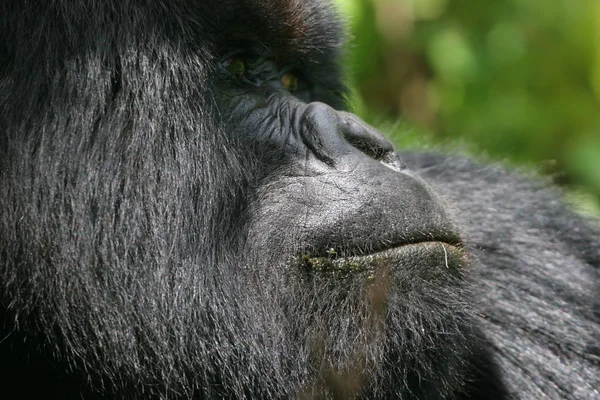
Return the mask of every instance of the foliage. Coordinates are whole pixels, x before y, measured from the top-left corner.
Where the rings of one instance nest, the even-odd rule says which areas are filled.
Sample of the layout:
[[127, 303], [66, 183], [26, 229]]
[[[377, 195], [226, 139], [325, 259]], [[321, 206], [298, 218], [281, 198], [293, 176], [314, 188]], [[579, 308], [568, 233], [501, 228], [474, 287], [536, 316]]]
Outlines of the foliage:
[[459, 137], [479, 152], [484, 151], [494, 157], [532, 165], [553, 176], [557, 183], [579, 187], [600, 199], [600, 2], [595, 0], [337, 0], [350, 17], [353, 36], [348, 63], [358, 98], [358, 112], [364, 115], [380, 115], [409, 122], [428, 134], [436, 143], [452, 141]]

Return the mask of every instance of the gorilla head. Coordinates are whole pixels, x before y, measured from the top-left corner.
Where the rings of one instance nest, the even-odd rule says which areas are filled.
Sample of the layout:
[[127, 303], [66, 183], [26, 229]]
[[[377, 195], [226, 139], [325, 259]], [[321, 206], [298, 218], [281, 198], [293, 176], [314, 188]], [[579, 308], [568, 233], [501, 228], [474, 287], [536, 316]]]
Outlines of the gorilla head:
[[[7, 0], [0, 5], [0, 205], [0, 334], [0, 383], [21, 393], [20, 398], [46, 396], [48, 391], [61, 397], [170, 398], [471, 398], [484, 391], [495, 399], [504, 393], [471, 302], [471, 286], [465, 274], [470, 257], [444, 201], [399, 159], [391, 144], [381, 133], [344, 109], [346, 94], [340, 71], [341, 34], [339, 19], [325, 0], [126, 1], [63, 1], [36, 3]], [[23, 384], [23, 375], [38, 384]]]

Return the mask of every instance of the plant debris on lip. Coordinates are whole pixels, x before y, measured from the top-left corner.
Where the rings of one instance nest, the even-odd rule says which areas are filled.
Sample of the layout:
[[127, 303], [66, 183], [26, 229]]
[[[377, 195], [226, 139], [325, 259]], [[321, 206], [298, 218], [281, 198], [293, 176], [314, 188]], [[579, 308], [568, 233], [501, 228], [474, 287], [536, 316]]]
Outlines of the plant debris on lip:
[[423, 242], [403, 244], [385, 250], [363, 255], [340, 256], [338, 252], [333, 248], [328, 249], [325, 256], [317, 256], [313, 257], [308, 254], [303, 254], [299, 256], [299, 265], [307, 271], [312, 271], [339, 276], [358, 273], [368, 273], [373, 276], [376, 269], [380, 267], [383, 262], [396, 260], [403, 248], [413, 246], [430, 245], [439, 245], [443, 250], [446, 261], [446, 266], [448, 266], [448, 249], [452, 252], [460, 251], [459, 247], [452, 244], [439, 241], [430, 241], [428, 242]]

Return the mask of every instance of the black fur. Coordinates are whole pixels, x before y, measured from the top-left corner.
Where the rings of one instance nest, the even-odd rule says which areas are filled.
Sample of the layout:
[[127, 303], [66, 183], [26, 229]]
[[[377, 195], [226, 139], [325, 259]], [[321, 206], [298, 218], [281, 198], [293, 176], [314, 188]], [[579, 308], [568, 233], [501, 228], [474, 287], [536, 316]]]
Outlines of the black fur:
[[[98, 1], [69, 0], [40, 2], [5, 0], [0, 5], [0, 386], [8, 398], [323, 398], [600, 399], [600, 326], [599, 295], [600, 233], [596, 222], [587, 221], [565, 208], [554, 193], [532, 180], [502, 169], [431, 154], [402, 154], [403, 159], [446, 200], [450, 212], [429, 187], [401, 166], [375, 131], [347, 113], [337, 113], [323, 103], [342, 110], [346, 93], [338, 64], [343, 38], [340, 22], [328, 2], [316, 0]], [[265, 55], [263, 65], [288, 67], [309, 86], [294, 99], [271, 81], [256, 87], [233, 79], [222, 67], [240, 51]], [[307, 261], [332, 247], [342, 259], [411, 243], [397, 260], [375, 260], [366, 272], [306, 271]]]
[[476, 292], [474, 296], [481, 324], [500, 368], [509, 393], [515, 398], [532, 399], [554, 398], [575, 399], [594, 399], [600, 397], [600, 357], [599, 292], [600, 240], [597, 221], [591, 224], [567, 209], [558, 198], [557, 193], [532, 180], [497, 167], [482, 167], [466, 160], [445, 158], [429, 154], [408, 155], [404, 158], [411, 165], [456, 207], [456, 213], [466, 231], [472, 257], [470, 267]]

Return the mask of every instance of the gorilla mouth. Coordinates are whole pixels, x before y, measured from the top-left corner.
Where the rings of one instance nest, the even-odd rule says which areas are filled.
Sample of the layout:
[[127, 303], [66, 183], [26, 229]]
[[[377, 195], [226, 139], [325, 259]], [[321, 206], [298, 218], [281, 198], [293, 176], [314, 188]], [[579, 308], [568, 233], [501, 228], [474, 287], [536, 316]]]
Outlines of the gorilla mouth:
[[302, 255], [300, 263], [305, 270], [336, 276], [344, 276], [350, 274], [365, 273], [370, 277], [374, 277], [375, 272], [383, 268], [400, 268], [404, 265], [422, 264], [426, 269], [435, 266], [442, 267], [454, 272], [462, 270], [466, 264], [466, 252], [459, 241], [446, 241], [434, 240], [403, 244], [367, 254], [339, 256], [335, 249], [330, 249], [327, 255], [321, 256]]

